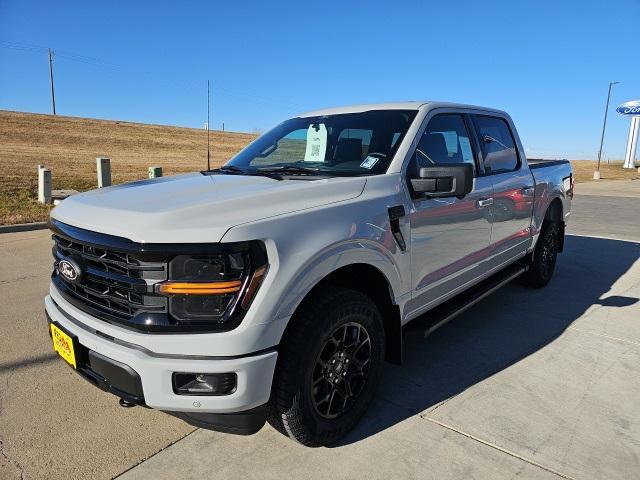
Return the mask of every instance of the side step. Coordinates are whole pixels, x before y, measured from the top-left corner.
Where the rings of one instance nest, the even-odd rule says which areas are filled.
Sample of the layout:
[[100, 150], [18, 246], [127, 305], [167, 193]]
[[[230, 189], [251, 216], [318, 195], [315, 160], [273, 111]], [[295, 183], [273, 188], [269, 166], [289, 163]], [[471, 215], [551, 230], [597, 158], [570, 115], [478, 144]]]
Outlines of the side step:
[[517, 263], [489, 277], [478, 284], [473, 286], [468, 290], [448, 300], [417, 318], [408, 324], [406, 328], [407, 333], [414, 333], [423, 332], [425, 338], [439, 328], [483, 299], [528, 270], [528, 266], [524, 265], [520, 262]]

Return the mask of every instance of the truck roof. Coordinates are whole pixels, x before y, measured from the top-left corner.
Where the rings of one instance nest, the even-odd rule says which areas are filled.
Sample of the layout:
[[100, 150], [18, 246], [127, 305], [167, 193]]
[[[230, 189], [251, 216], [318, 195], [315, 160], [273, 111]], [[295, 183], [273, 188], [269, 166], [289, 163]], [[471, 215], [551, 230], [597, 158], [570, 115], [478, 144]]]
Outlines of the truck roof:
[[422, 101], [405, 101], [395, 102], [373, 103], [351, 105], [327, 108], [302, 113], [297, 117], [306, 117], [350, 113], [355, 113], [373, 110], [418, 110], [422, 107], [427, 105], [432, 108], [455, 108], [474, 109], [488, 111], [504, 114], [506, 113], [497, 109], [473, 105], [457, 103], [437, 101], [424, 100]]

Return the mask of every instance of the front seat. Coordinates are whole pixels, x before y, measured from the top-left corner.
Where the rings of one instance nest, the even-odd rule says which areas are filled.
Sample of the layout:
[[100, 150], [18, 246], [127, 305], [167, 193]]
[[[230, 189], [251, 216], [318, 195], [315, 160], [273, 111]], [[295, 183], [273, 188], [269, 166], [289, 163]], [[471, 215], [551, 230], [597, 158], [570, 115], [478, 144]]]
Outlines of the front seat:
[[362, 148], [362, 139], [356, 138], [340, 138], [337, 143], [333, 159], [335, 163], [354, 162], [358, 162], [358, 165], [362, 160], [363, 151]]

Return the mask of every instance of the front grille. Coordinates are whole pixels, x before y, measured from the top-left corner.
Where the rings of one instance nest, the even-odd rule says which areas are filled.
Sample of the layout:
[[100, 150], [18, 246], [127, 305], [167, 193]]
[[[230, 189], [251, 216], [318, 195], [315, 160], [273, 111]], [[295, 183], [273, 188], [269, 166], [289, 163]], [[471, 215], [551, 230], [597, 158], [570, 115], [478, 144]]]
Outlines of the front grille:
[[[90, 313], [100, 312], [112, 319], [128, 321], [141, 314], [167, 314], [167, 297], [154, 294], [152, 285], [167, 278], [167, 262], [165, 258], [144, 259], [145, 255], [122, 252], [54, 234], [54, 245], [53, 249], [54, 263], [53, 281], [56, 286], [73, 304]], [[71, 260], [80, 266], [83, 274], [76, 282], [67, 282], [58, 270], [58, 263], [65, 259]]]

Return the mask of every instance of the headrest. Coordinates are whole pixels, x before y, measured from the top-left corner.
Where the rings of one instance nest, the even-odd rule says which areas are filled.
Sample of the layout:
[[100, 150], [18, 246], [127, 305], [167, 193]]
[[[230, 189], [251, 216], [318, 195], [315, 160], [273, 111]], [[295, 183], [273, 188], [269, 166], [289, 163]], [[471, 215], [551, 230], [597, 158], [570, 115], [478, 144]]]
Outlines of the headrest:
[[340, 138], [337, 143], [334, 156], [334, 160], [338, 162], [361, 160], [363, 155], [362, 146], [362, 140], [357, 138]]

